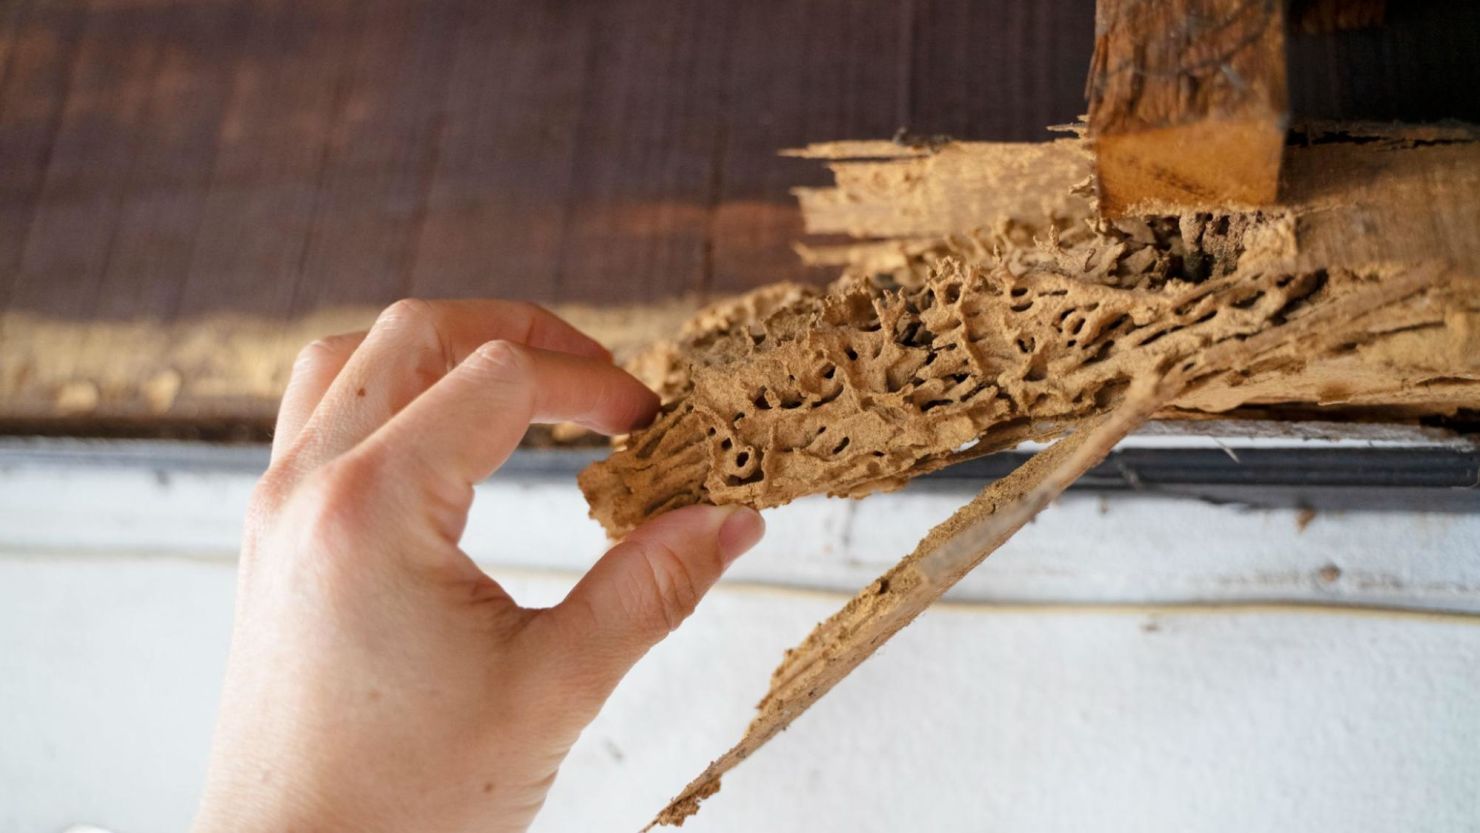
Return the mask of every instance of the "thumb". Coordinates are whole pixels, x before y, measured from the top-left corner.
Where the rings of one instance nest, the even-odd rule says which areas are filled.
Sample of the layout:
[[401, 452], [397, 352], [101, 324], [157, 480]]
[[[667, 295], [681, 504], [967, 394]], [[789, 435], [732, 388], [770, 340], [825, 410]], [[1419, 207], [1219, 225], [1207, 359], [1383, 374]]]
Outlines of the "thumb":
[[607, 692], [652, 647], [688, 617], [731, 562], [754, 545], [765, 531], [760, 514], [746, 507], [697, 505], [666, 513], [640, 526], [604, 555], [549, 615], [557, 621], [555, 630], [574, 638], [585, 670]]

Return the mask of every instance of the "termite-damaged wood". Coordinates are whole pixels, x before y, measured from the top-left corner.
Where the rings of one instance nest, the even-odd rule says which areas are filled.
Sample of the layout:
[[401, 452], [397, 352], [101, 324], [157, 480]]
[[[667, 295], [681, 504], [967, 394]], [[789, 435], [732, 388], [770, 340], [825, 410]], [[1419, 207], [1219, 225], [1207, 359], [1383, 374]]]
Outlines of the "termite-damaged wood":
[[[826, 294], [788, 288], [761, 310], [737, 308], [698, 327], [645, 365], [645, 378], [662, 386], [669, 402], [657, 421], [581, 476], [594, 515], [616, 536], [661, 511], [701, 501], [773, 506], [816, 491], [855, 497], [900, 485], [916, 475], [1029, 439], [1047, 439], [1117, 405], [1131, 381], [1158, 363], [1186, 359], [1213, 345], [1278, 330], [1382, 284], [1413, 279], [1424, 285], [1401, 302], [1364, 311], [1340, 327], [1343, 340], [1320, 352], [1288, 346], [1191, 389], [1169, 405], [1179, 413], [1222, 413], [1247, 404], [1265, 408], [1358, 407], [1396, 417], [1445, 415], [1480, 406], [1480, 248], [1465, 230], [1480, 227], [1480, 144], [1466, 140], [1425, 145], [1383, 140], [1355, 144], [1332, 141], [1298, 150], [1291, 188], [1300, 200], [1263, 212], [1160, 215], [1091, 225], [1087, 198], [1008, 199], [1001, 205], [1051, 205], [1052, 216], [984, 216], [983, 227], [934, 239], [911, 237], [893, 249], [877, 242]], [[929, 210], [950, 200], [949, 187], [973, 188], [993, 178], [961, 176], [962, 158], [933, 168], [917, 157], [839, 165], [904, 168], [872, 179], [875, 187], [863, 200], [818, 199], [817, 210], [863, 229], [894, 182], [900, 206], [925, 206], [906, 225], [892, 220], [888, 231], [910, 235], [948, 228], [955, 219]], [[985, 164], [997, 164], [1007, 151], [994, 145], [981, 152]], [[855, 177], [839, 179], [844, 196], [864, 190]], [[965, 146], [941, 154], [970, 158]], [[1062, 217], [1079, 218], [1059, 232]]]
[[1140, 275], [1130, 287], [1094, 282], [1041, 268], [1015, 276], [1002, 265], [969, 267], [947, 260], [922, 286], [891, 288], [869, 281], [843, 281], [827, 295], [799, 300], [754, 325], [722, 332], [690, 347], [691, 375], [684, 390], [651, 427], [633, 435], [625, 447], [581, 474], [594, 515], [616, 536], [662, 511], [699, 502], [775, 506], [814, 492], [855, 497], [898, 486], [913, 476], [1031, 439], [1044, 440], [1118, 404], [1132, 381], [1159, 364], [1191, 358], [1213, 345], [1249, 338], [1303, 319], [1375, 286], [1422, 274], [1422, 290], [1398, 304], [1365, 310], [1341, 328], [1344, 341], [1321, 353], [1290, 347], [1233, 369], [1170, 404], [1182, 409], [1226, 410], [1237, 405], [1340, 401], [1434, 415], [1480, 402], [1480, 348], [1471, 330], [1480, 322], [1476, 283], [1437, 269], [1286, 272], [1234, 272], [1197, 282]]
[[1098, 0], [1095, 43], [1088, 85], [1088, 134], [1094, 145], [1102, 210], [1114, 218], [1141, 210], [1147, 202], [1189, 208], [1259, 206], [1275, 201], [1287, 113], [1283, 0]]
[[[1439, 136], [1308, 132], [1289, 172], [1293, 202], [1260, 211], [1160, 213], [1108, 222], [1095, 219], [1091, 200], [1073, 184], [1076, 154], [1064, 154], [1065, 170], [1014, 180], [971, 170], [972, 145], [890, 155], [830, 145], [840, 187], [808, 194], [811, 227], [848, 230], [868, 239], [857, 246], [807, 251], [815, 259], [844, 264], [846, 274], [826, 291], [782, 285], [715, 308], [691, 323], [676, 343], [649, 352], [639, 370], [664, 391], [668, 403], [658, 420], [581, 476], [594, 514], [616, 535], [659, 511], [697, 501], [774, 505], [816, 491], [859, 496], [966, 457], [1032, 439], [1070, 435], [987, 489], [785, 656], [747, 733], [675, 798], [653, 824], [679, 824], [719, 788], [720, 777], [760, 748], [1023, 525], [1129, 431], [1153, 415], [1184, 419], [1254, 403], [1265, 416], [1355, 404], [1394, 416], [1451, 414], [1480, 407], [1480, 249], [1461, 229], [1474, 227], [1480, 204], [1480, 173], [1473, 136], [1464, 130]], [[979, 160], [989, 166], [1014, 155], [1008, 146], [982, 146]], [[975, 200], [976, 219], [954, 208], [958, 200]]]
[[719, 790], [720, 778], [781, 731], [1041, 511], [1077, 478], [1100, 461], [1115, 443], [1178, 398], [1234, 368], [1255, 365], [1290, 350], [1321, 352], [1343, 342], [1367, 315], [1424, 292], [1432, 283], [1427, 275], [1417, 273], [1368, 284], [1360, 290], [1308, 314], [1242, 338], [1233, 338], [1202, 347], [1185, 360], [1166, 357], [1137, 376], [1114, 410], [1083, 420], [1071, 435], [1038, 454], [1013, 473], [985, 488], [976, 498], [928, 534], [917, 548], [811, 633], [799, 646], [789, 651], [773, 674], [769, 691], [758, 706], [758, 714], [738, 743], [704, 770], [648, 826], [678, 825], [698, 810], [699, 803]]

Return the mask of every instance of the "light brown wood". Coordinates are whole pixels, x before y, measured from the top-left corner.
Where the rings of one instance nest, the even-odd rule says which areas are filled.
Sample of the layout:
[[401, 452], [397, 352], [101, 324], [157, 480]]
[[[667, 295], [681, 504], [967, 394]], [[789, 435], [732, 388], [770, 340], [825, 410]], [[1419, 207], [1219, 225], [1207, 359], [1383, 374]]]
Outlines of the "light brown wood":
[[1090, 136], [1095, 152], [1102, 213], [1114, 218], [1157, 204], [1184, 208], [1258, 206], [1275, 201], [1287, 116], [1284, 13], [1281, 0], [1100, 0], [1097, 9], [1097, 36], [1088, 85]]
[[769, 691], [758, 706], [758, 714], [739, 741], [702, 771], [648, 826], [680, 825], [697, 811], [701, 802], [719, 790], [721, 777], [765, 745], [1053, 501], [1061, 492], [1100, 461], [1118, 441], [1169, 403], [1227, 373], [1255, 366], [1289, 349], [1317, 354], [1344, 340], [1343, 330], [1357, 325], [1373, 312], [1388, 309], [1427, 291], [1435, 277], [1422, 271], [1377, 281], [1292, 321], [1245, 337], [1232, 338], [1209, 345], [1190, 358], [1158, 364], [1135, 376], [1123, 400], [1113, 409], [1081, 422], [1073, 434], [1036, 455], [1016, 471], [986, 487], [975, 499], [929, 533], [913, 551], [814, 630], [800, 645], [788, 651], [773, 674]]

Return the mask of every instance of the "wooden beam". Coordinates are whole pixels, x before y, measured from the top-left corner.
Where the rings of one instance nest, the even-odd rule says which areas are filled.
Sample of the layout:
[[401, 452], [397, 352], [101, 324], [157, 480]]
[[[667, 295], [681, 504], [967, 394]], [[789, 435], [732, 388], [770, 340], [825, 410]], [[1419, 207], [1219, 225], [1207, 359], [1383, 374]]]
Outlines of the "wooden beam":
[[1101, 212], [1115, 218], [1158, 205], [1184, 208], [1258, 206], [1274, 202], [1287, 119], [1284, 13], [1281, 0], [1098, 0], [1095, 44], [1088, 85], [1089, 133], [1095, 151]]

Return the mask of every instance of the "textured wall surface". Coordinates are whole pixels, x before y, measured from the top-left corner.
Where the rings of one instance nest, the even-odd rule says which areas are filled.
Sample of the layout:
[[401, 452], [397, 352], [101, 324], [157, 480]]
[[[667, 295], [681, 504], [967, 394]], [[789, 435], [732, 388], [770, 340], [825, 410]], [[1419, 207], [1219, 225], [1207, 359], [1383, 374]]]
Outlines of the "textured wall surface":
[[[1322, 513], [1301, 528], [1296, 514], [1156, 499], [1070, 495], [1045, 514], [775, 742], [735, 772], [685, 831], [1028, 831], [1465, 830], [1480, 815], [1480, 663], [1480, 517], [1442, 514]], [[139, 464], [0, 459], [0, 831], [57, 831], [88, 822], [119, 832], [184, 829], [196, 801], [226, 649], [239, 512], [254, 475], [250, 457], [199, 467], [154, 454]], [[809, 499], [768, 513], [771, 535], [678, 633], [640, 664], [572, 753], [538, 826], [539, 831], [634, 830], [744, 728], [780, 654], [901, 553], [966, 495], [916, 488], [855, 503]], [[573, 484], [525, 477], [482, 486], [466, 545], [522, 601], [555, 601], [602, 545]]]

